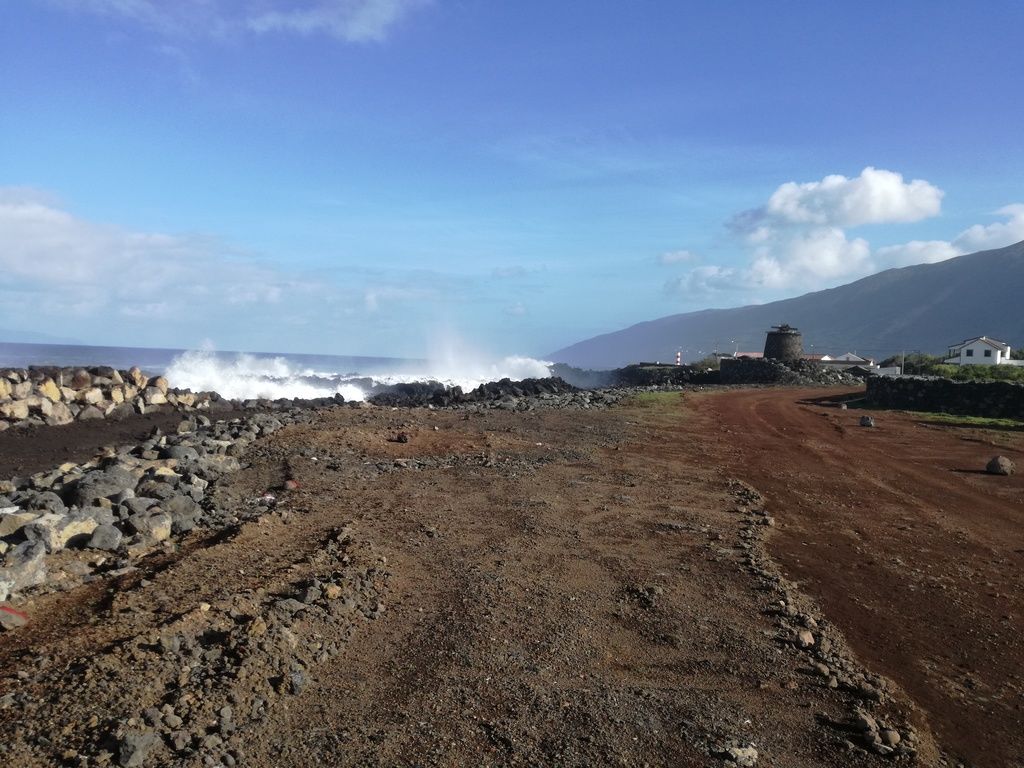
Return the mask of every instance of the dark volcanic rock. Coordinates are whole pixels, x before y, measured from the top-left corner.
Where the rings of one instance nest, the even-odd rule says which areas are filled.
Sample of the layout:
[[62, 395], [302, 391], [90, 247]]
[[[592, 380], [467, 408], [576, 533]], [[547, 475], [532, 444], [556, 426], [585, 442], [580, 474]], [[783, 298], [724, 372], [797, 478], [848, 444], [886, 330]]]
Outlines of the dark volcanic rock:
[[867, 399], [873, 405], [884, 408], [947, 413], [997, 418], [1024, 419], [1024, 384], [1001, 381], [956, 381], [940, 378], [908, 377], [873, 377], [867, 381]]
[[93, 532], [91, 537], [86, 545], [89, 548], [110, 551], [116, 550], [120, 546], [123, 536], [122, 532], [113, 525], [105, 524], [97, 527]]
[[73, 498], [75, 503], [83, 507], [91, 505], [96, 499], [110, 497], [135, 486], [135, 477], [126, 470], [115, 467], [105, 470], [90, 472], [75, 484], [73, 491]]
[[990, 460], [986, 466], [986, 471], [988, 474], [1008, 476], [1013, 474], [1015, 470], [1015, 466], [1012, 460], [1005, 456], [997, 455]]
[[857, 385], [861, 383], [858, 379], [842, 371], [826, 367], [814, 362], [802, 360], [786, 362], [772, 359], [737, 358], [721, 360], [720, 383], [727, 385], [757, 384], [810, 386], [825, 385]]

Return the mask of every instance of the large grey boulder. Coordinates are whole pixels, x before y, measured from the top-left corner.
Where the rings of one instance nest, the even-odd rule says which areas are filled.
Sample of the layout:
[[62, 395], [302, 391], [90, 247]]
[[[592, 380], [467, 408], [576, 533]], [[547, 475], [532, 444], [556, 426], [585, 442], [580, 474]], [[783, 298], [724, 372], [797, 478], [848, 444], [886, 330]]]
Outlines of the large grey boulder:
[[17, 507], [5, 507], [0, 509], [0, 538], [9, 536], [20, 530], [26, 525], [41, 516], [39, 513], [22, 511]]
[[26, 419], [29, 414], [29, 408], [28, 404], [21, 400], [15, 400], [7, 403], [0, 403], [0, 417], [14, 421]]
[[153, 498], [160, 500], [164, 500], [176, 495], [174, 484], [167, 482], [162, 482], [154, 478], [150, 478], [142, 481], [136, 488], [136, 492], [139, 496]]
[[172, 521], [170, 516], [161, 512], [155, 511], [133, 515], [128, 518], [128, 524], [134, 531], [147, 537], [157, 542], [164, 541], [170, 538], [172, 530]]
[[24, 529], [27, 540], [43, 543], [47, 552], [55, 552], [72, 545], [86, 542], [99, 524], [93, 517], [85, 515], [66, 516], [48, 513], [26, 525]]
[[76, 417], [78, 421], [101, 420], [104, 418], [104, 412], [95, 405], [87, 405], [80, 410]]
[[135, 409], [131, 403], [124, 402], [120, 402], [109, 408], [106, 414], [107, 419], [122, 420], [127, 419], [136, 415]]
[[132, 731], [125, 734], [122, 738], [118, 748], [118, 764], [124, 768], [141, 768], [154, 748], [161, 744], [161, 738], [153, 731], [148, 730], [144, 731]]
[[66, 385], [72, 389], [77, 390], [85, 389], [92, 386], [92, 377], [90, 373], [83, 369], [77, 369], [72, 375], [68, 381], [66, 381]]
[[33, 511], [49, 512], [56, 514], [62, 514], [66, 513], [66, 506], [60, 497], [55, 493], [51, 491], [45, 491], [35, 495], [25, 506], [28, 510]]
[[141, 496], [125, 499], [121, 504], [128, 509], [130, 514], [140, 514], [159, 504], [161, 500], [150, 497]]
[[143, 399], [146, 406], [153, 406], [162, 405], [167, 403], [167, 396], [156, 387], [147, 387], [143, 393]]
[[57, 402], [51, 406], [49, 416], [48, 414], [45, 419], [47, 425], [52, 426], [60, 426], [71, 423], [75, 418], [67, 404], [61, 402]]
[[107, 551], [114, 551], [120, 546], [123, 536], [122, 532], [114, 526], [105, 524], [97, 527], [93, 532], [86, 546], [93, 549], [97, 549]]
[[160, 505], [162, 510], [171, 517], [173, 532], [180, 533], [190, 531], [195, 527], [197, 519], [203, 510], [192, 498], [181, 495], [177, 495], [164, 500]]
[[989, 474], [1006, 476], [1014, 474], [1015, 466], [1012, 460], [1005, 456], [997, 455], [990, 460], [986, 466], [986, 472]]
[[136, 483], [135, 477], [127, 470], [116, 466], [108, 469], [90, 472], [75, 484], [73, 495], [74, 502], [83, 507], [93, 504], [96, 499], [109, 498], [129, 488], [134, 488]]
[[194, 461], [199, 459], [199, 454], [196, 449], [189, 446], [181, 445], [174, 445], [165, 447], [160, 451], [160, 459], [174, 459], [180, 461]]
[[26, 541], [16, 547], [7, 554], [4, 567], [0, 569], [0, 601], [7, 600], [10, 595], [36, 585], [43, 583], [46, 578], [45, 556], [46, 552], [45, 545], [40, 542], [32, 542]]

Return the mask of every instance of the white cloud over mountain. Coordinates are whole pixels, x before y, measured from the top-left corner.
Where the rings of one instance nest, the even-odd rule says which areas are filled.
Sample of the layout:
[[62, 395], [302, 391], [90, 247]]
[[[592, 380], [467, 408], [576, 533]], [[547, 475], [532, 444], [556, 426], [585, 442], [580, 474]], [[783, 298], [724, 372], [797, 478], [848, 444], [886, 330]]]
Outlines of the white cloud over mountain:
[[963, 232], [953, 241], [953, 245], [962, 252], [970, 252], [1001, 247], [1024, 240], [1024, 204], [1012, 204], [1003, 207], [996, 211], [996, 215], [1006, 217], [1007, 221], [994, 223], [987, 225], [974, 225]]
[[667, 282], [664, 289], [670, 294], [701, 295], [724, 291], [762, 291], [772, 294], [795, 290], [812, 290], [854, 279], [888, 268], [940, 261], [966, 253], [1005, 246], [1024, 239], [1024, 204], [1009, 205], [995, 212], [1007, 220], [985, 225], [974, 225], [951, 240], [915, 241], [873, 249], [865, 238], [848, 236], [846, 229], [864, 225], [914, 222], [939, 215], [944, 192], [929, 182], [918, 179], [906, 181], [900, 173], [868, 167], [854, 178], [831, 174], [816, 182], [788, 182], [777, 187], [764, 205], [735, 215], [728, 225], [750, 251], [748, 263], [740, 267], [703, 265]]

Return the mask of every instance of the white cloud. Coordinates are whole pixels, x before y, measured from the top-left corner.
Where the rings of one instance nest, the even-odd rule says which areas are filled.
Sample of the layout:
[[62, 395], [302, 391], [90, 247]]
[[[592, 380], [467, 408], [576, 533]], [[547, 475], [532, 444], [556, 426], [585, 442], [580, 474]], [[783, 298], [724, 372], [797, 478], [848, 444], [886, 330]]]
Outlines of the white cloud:
[[1004, 222], [999, 222], [987, 225], [974, 225], [958, 235], [953, 244], [963, 252], [972, 252], [1003, 247], [1024, 240], [1024, 204], [1010, 204], [994, 212], [1009, 219]]
[[914, 240], [903, 244], [881, 247], [876, 251], [876, 259], [880, 268], [899, 267], [925, 263], [934, 263], [952, 258], [963, 253], [950, 242], [941, 240], [925, 241]]
[[249, 28], [257, 32], [296, 32], [301, 34], [326, 33], [340, 40], [351, 42], [379, 41], [385, 38], [392, 27], [413, 9], [424, 4], [424, 0], [321, 0], [301, 9], [276, 10], [250, 17], [246, 22]]
[[505, 314], [514, 317], [521, 317], [527, 315], [527, 310], [525, 306], [522, 302], [517, 302], [505, 308]]
[[776, 189], [764, 206], [739, 214], [733, 223], [739, 231], [759, 239], [766, 237], [765, 228], [796, 225], [811, 226], [842, 227], [895, 222], [912, 222], [937, 215], [940, 211], [943, 191], [928, 182], [920, 179], [905, 182], [901, 174], [868, 166], [857, 177], [851, 178], [836, 174], [827, 176], [821, 180], [807, 183], [787, 182]]
[[683, 276], [671, 279], [664, 283], [664, 292], [669, 295], [705, 296], [721, 291], [750, 288], [744, 283], [745, 277], [740, 269], [715, 265], [696, 267]]
[[688, 250], [677, 250], [663, 253], [658, 258], [659, 263], [666, 266], [676, 264], [693, 262], [698, 260], [697, 255]]
[[816, 227], [808, 230], [788, 233], [773, 244], [760, 245], [750, 266], [745, 272], [745, 282], [748, 286], [772, 289], [782, 289], [792, 285], [820, 285], [844, 278], [863, 275], [872, 268], [870, 245], [862, 237], [849, 240], [841, 229], [834, 227]]
[[[887, 268], [937, 262], [975, 251], [1001, 247], [1024, 240], [1024, 204], [1008, 205], [994, 212], [1006, 220], [967, 228], [952, 240], [919, 240], [873, 249], [864, 238], [849, 238], [845, 229], [859, 225], [917, 221], [939, 213], [944, 192], [923, 179], [906, 182], [900, 173], [868, 167], [856, 178], [834, 175], [809, 183], [789, 182], [778, 187], [763, 206], [737, 214], [729, 224], [752, 252], [746, 265], [731, 267], [707, 265], [694, 268], [665, 284], [666, 293], [694, 296], [723, 292], [760, 291], [775, 296], [798, 290], [814, 290], [857, 279]], [[662, 263], [674, 263], [674, 259], [661, 258]]]
[[384, 40], [393, 28], [413, 10], [427, 4], [431, 0], [309, 0], [299, 3], [286, 0], [142, 0], [49, 0], [54, 4], [74, 10], [123, 19], [171, 37], [218, 38], [247, 33], [279, 32], [301, 34], [325, 34], [346, 42], [372, 42]]
[[216, 296], [225, 304], [241, 305], [275, 303], [290, 294], [312, 291], [313, 285], [290, 279], [208, 237], [136, 232], [114, 226], [94, 223], [70, 213], [46, 195], [32, 189], [0, 188], [0, 268], [8, 287], [42, 295], [43, 309], [95, 316], [111, 311], [127, 316], [166, 315], [171, 307], [179, 311], [211, 301], [209, 286], [216, 286]]
[[875, 256], [880, 268], [904, 266], [923, 263], [933, 263], [969, 253], [1004, 247], [1024, 240], [1024, 204], [1011, 204], [998, 209], [993, 215], [1004, 216], [1008, 220], [985, 225], [974, 225], [963, 231], [952, 240], [913, 241], [903, 244], [879, 248]]
[[375, 313], [381, 310], [384, 304], [396, 302], [419, 302], [436, 298], [436, 291], [429, 288], [417, 288], [394, 285], [380, 285], [366, 288], [363, 294], [363, 302], [365, 310], [370, 313]]

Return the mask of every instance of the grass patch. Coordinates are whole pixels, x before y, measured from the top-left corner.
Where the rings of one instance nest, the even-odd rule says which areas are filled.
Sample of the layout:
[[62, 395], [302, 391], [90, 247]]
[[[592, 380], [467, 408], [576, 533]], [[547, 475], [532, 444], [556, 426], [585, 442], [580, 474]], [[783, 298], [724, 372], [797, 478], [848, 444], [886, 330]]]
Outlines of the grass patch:
[[1024, 383], [1024, 366], [1002, 365], [953, 365], [937, 364], [925, 368], [922, 372], [927, 375], [938, 376], [956, 381], [988, 382], [997, 381], [1003, 381], [1017, 383]]
[[907, 412], [917, 419], [930, 423], [943, 424], [954, 426], [971, 427], [978, 428], [1017, 429], [1024, 430], [1024, 421], [1005, 418], [992, 418], [930, 412]]
[[676, 391], [669, 391], [665, 392], [646, 392], [638, 393], [629, 400], [629, 404], [639, 407], [646, 408], [665, 406], [678, 403], [683, 398], [683, 393]]

